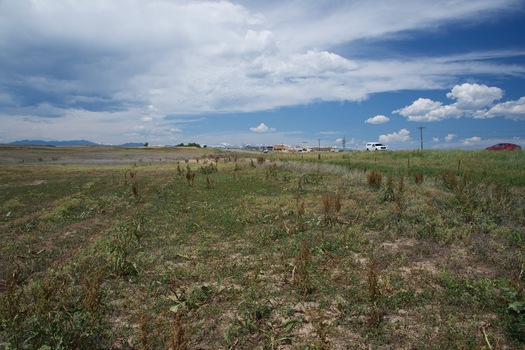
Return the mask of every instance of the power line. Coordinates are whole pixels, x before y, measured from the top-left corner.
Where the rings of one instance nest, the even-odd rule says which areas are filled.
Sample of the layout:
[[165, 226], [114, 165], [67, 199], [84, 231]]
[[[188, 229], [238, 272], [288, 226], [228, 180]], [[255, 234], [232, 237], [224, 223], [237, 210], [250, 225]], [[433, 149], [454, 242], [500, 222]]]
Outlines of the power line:
[[425, 127], [421, 127], [421, 126], [417, 128], [420, 130], [420, 148], [422, 152], [423, 149], [423, 132], [422, 132]]

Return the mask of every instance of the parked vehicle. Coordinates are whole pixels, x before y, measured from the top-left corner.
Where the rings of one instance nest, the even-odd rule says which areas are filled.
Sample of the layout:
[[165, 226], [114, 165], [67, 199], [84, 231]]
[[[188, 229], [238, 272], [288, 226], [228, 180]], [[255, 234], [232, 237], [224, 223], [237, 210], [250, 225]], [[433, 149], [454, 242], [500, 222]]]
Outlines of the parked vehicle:
[[382, 144], [383, 143], [375, 142], [368, 142], [365, 147], [366, 150], [387, 150], [387, 146]]
[[487, 147], [486, 150], [520, 150], [522, 149], [521, 146], [515, 144], [509, 143], [499, 143], [492, 146]]

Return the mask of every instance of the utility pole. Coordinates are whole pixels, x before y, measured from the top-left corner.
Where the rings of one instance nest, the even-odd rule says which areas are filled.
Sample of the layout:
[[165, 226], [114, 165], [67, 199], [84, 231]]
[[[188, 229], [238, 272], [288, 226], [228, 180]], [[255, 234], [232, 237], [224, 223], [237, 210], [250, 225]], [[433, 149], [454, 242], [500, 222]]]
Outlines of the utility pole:
[[421, 127], [421, 126], [417, 128], [420, 130], [420, 148], [422, 152], [423, 150], [423, 132], [422, 132], [425, 127]]
[[347, 149], [346, 148], [346, 142], [345, 135], [342, 140], [343, 150]]
[[321, 159], [321, 155], [320, 151], [321, 153], [320, 143], [321, 139], [318, 139], [318, 153], [319, 151], [318, 156], [319, 161]]

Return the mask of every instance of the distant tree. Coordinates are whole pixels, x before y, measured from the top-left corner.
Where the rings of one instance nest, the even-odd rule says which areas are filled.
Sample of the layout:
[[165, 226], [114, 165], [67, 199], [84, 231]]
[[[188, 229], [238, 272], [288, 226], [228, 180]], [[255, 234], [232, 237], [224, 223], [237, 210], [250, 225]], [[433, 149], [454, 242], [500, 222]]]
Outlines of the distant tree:
[[145, 144], [144, 142], [144, 147], [148, 147], [149, 145], [149, 144], [147, 141]]
[[201, 146], [199, 144], [195, 143], [189, 143], [185, 145], [184, 143], [179, 143], [181, 144], [176, 145], [176, 147], [192, 147], [201, 148]]

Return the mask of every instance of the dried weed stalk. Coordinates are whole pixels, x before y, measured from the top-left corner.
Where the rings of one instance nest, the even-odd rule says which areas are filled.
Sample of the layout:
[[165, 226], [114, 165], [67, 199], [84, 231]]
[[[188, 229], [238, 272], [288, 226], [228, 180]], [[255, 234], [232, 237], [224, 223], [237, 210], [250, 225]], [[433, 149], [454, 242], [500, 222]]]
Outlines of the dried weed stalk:
[[367, 176], [367, 183], [369, 186], [370, 187], [374, 189], [380, 189], [381, 186], [382, 176], [381, 172], [377, 172], [373, 170], [369, 172]]
[[300, 293], [304, 294], [308, 294], [313, 291], [309, 270], [309, 266], [311, 262], [312, 258], [308, 242], [307, 240], [303, 240], [300, 247], [299, 251], [296, 255], [294, 259], [292, 275], [292, 282], [294, 286], [296, 286]]
[[378, 264], [376, 259], [372, 258], [369, 263], [367, 274], [367, 280], [368, 292], [370, 307], [370, 313], [368, 319], [368, 326], [375, 328], [379, 327], [383, 317], [383, 313], [380, 309], [380, 302], [381, 294], [379, 286], [379, 279]]
[[177, 312], [174, 316], [174, 320], [173, 331], [172, 335], [169, 341], [169, 347], [173, 350], [188, 350], [189, 336], [187, 328], [183, 320], [182, 312]]

